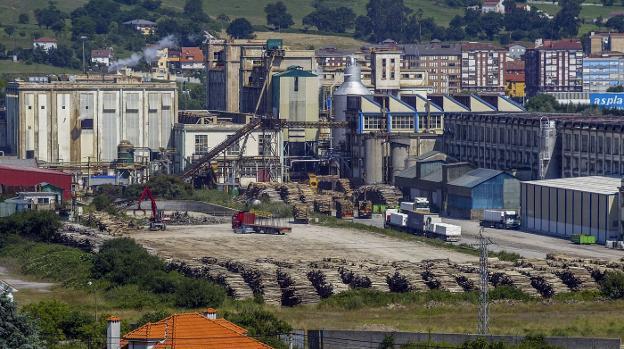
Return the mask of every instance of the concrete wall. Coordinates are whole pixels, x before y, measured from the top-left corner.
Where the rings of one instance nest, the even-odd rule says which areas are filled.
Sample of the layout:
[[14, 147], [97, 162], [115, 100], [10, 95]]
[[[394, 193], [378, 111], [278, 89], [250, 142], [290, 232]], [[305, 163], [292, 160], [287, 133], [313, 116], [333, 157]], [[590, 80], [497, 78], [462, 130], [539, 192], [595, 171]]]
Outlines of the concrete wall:
[[[419, 333], [396, 332], [362, 331], [318, 330], [307, 330], [308, 349], [362, 349], [366, 348], [377, 349], [386, 337], [392, 335], [394, 339], [395, 349], [404, 344], [425, 342], [444, 343], [454, 345], [460, 345], [468, 341], [478, 339], [479, 335], [461, 334]], [[620, 338], [591, 338], [569, 337], [547, 337], [545, 342], [566, 349], [620, 349]], [[486, 339], [491, 342], [503, 342], [513, 344], [518, 344], [525, 338], [521, 336], [488, 336]], [[301, 339], [294, 342], [301, 343]]]

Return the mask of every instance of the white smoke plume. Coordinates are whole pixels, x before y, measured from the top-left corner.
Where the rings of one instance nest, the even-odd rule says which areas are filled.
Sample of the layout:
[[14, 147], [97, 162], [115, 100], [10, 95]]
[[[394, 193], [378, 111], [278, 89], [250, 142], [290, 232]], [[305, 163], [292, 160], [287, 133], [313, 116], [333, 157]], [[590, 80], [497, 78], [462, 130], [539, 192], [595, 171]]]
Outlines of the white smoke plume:
[[165, 48], [171, 48], [177, 45], [174, 35], [169, 35], [164, 38], [160, 40], [155, 44], [146, 47], [139, 53], [133, 53], [130, 57], [117, 60], [117, 61], [112, 62], [108, 69], [108, 72], [117, 71], [125, 67], [132, 67], [137, 65], [144, 58], [146, 62], [151, 63], [159, 58], [158, 50]]

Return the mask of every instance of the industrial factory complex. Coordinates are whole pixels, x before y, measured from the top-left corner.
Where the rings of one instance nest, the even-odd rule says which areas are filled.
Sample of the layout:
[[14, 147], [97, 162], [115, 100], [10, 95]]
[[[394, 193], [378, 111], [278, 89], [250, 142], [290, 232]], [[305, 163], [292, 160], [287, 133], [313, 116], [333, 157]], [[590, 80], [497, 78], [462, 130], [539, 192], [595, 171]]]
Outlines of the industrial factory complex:
[[[28, 162], [47, 171], [60, 171], [73, 176], [72, 192], [103, 184], [139, 184], [158, 174], [176, 175], [197, 186], [243, 190], [257, 183], [313, 183], [315, 176], [347, 180], [354, 189], [384, 186], [400, 192], [398, 202], [426, 199], [431, 210], [444, 216], [465, 219], [483, 219], [486, 210], [510, 210], [519, 212], [521, 230], [566, 238], [579, 234], [593, 235], [601, 245], [622, 240], [623, 215], [620, 177], [624, 176], [624, 119], [614, 116], [528, 113], [518, 99], [501, 93], [505, 86], [502, 76], [464, 76], [464, 64], [479, 57], [482, 52], [494, 52], [490, 62], [477, 60], [487, 72], [503, 71], [506, 52], [486, 45], [399, 45], [395, 43], [376, 44], [356, 53], [329, 48], [315, 51], [289, 49], [279, 40], [224, 40], [208, 37], [203, 48], [205, 110], [180, 110], [177, 83], [111, 74], [40, 76], [10, 82], [6, 95], [6, 112], [0, 123], [0, 146], [3, 150], [0, 165], [10, 161], [12, 166]], [[447, 70], [435, 69], [425, 63], [442, 55], [462, 57]], [[547, 49], [558, 50], [558, 44], [546, 43], [530, 55], [539, 61]], [[20, 186], [11, 176], [1, 176], [1, 188]], [[453, 75], [456, 79], [439, 83], [439, 74]], [[540, 89], [539, 81], [531, 88]]]

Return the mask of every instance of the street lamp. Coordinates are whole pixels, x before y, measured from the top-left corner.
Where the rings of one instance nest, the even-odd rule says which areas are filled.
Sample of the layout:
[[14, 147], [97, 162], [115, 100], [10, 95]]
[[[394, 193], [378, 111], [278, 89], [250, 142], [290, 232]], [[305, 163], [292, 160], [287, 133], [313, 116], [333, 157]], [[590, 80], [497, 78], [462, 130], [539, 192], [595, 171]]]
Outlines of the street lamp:
[[83, 73], [86, 74], [86, 68], [85, 51], [85, 41], [87, 38], [87, 36], [83, 35], [79, 37], [82, 41], [82, 59]]
[[95, 308], [94, 317], [95, 323], [97, 326], [97, 299], [96, 288], [93, 283], [92, 281], [88, 281], [88, 286], [91, 287], [93, 286], [92, 291], [93, 289], [94, 302]]

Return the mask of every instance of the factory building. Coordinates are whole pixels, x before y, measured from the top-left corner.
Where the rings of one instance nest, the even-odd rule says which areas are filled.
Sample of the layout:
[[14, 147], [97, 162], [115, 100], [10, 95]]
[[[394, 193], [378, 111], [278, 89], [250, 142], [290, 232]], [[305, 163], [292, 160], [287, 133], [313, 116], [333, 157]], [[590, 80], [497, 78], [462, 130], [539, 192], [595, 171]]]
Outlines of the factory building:
[[446, 214], [452, 217], [465, 218], [470, 219], [481, 218], [484, 209], [518, 209], [520, 205], [519, 199], [520, 183], [517, 178], [510, 174], [502, 171], [479, 168], [466, 173], [460, 177], [453, 180], [449, 181], [446, 187], [447, 194], [446, 207]]
[[40, 161], [52, 164], [91, 162], [114, 162], [117, 157], [117, 147], [122, 140], [128, 140], [135, 148], [142, 149], [145, 157], [149, 160], [153, 153], [171, 147], [171, 130], [177, 116], [177, 96], [175, 83], [144, 82], [134, 79], [123, 78], [116, 76], [104, 76], [99, 79], [70, 78], [65, 81], [48, 80], [37, 82], [13, 81], [7, 88], [7, 133], [9, 152], [21, 158], [36, 158]]
[[[246, 186], [251, 182], [266, 180], [269, 176], [275, 180], [280, 180], [284, 177], [286, 169], [280, 167], [281, 155], [283, 151], [283, 143], [280, 132], [264, 132], [258, 129], [225, 150], [224, 154], [214, 158], [212, 163], [216, 176], [215, 180], [216, 184], [239, 185]], [[213, 148], [227, 139], [250, 122], [251, 115], [246, 114], [221, 112], [217, 113], [209, 112], [196, 112], [190, 113], [182, 112], [178, 121], [173, 128], [174, 142], [177, 153], [174, 166], [176, 172], [182, 172]]]
[[[300, 67], [290, 67], [286, 71], [275, 74], [272, 78], [273, 115], [278, 118], [289, 121], [304, 122], [319, 122], [319, 78], [317, 74], [304, 70]], [[312, 144], [318, 140], [319, 132], [318, 128], [305, 128], [289, 128], [284, 130], [283, 140], [289, 142], [290, 154], [310, 155], [303, 150], [306, 148], [305, 143]]]
[[527, 231], [569, 239], [572, 234], [586, 234], [595, 236], [597, 241], [603, 244], [608, 240], [621, 240], [620, 225], [620, 213], [618, 207], [618, 198], [621, 182], [619, 178], [595, 176], [521, 182], [521, 220], [522, 228]]
[[[316, 61], [313, 50], [296, 50], [283, 48], [281, 40], [225, 40], [210, 38], [204, 46], [204, 52], [206, 72], [206, 104], [209, 110], [221, 110], [231, 112], [254, 112], [268, 72], [272, 74], [286, 71], [290, 66], [298, 66], [307, 71], [316, 71]], [[271, 88], [265, 90], [265, 97], [259, 107], [259, 113], [267, 113], [272, 111], [272, 105]]]
[[510, 171], [523, 180], [602, 175], [624, 176], [624, 140], [622, 136], [624, 121], [620, 116], [583, 116], [575, 114], [557, 114], [545, 115], [528, 113], [508, 114], [450, 113], [445, 115], [444, 150], [448, 155], [460, 161], [467, 161], [479, 167]]

